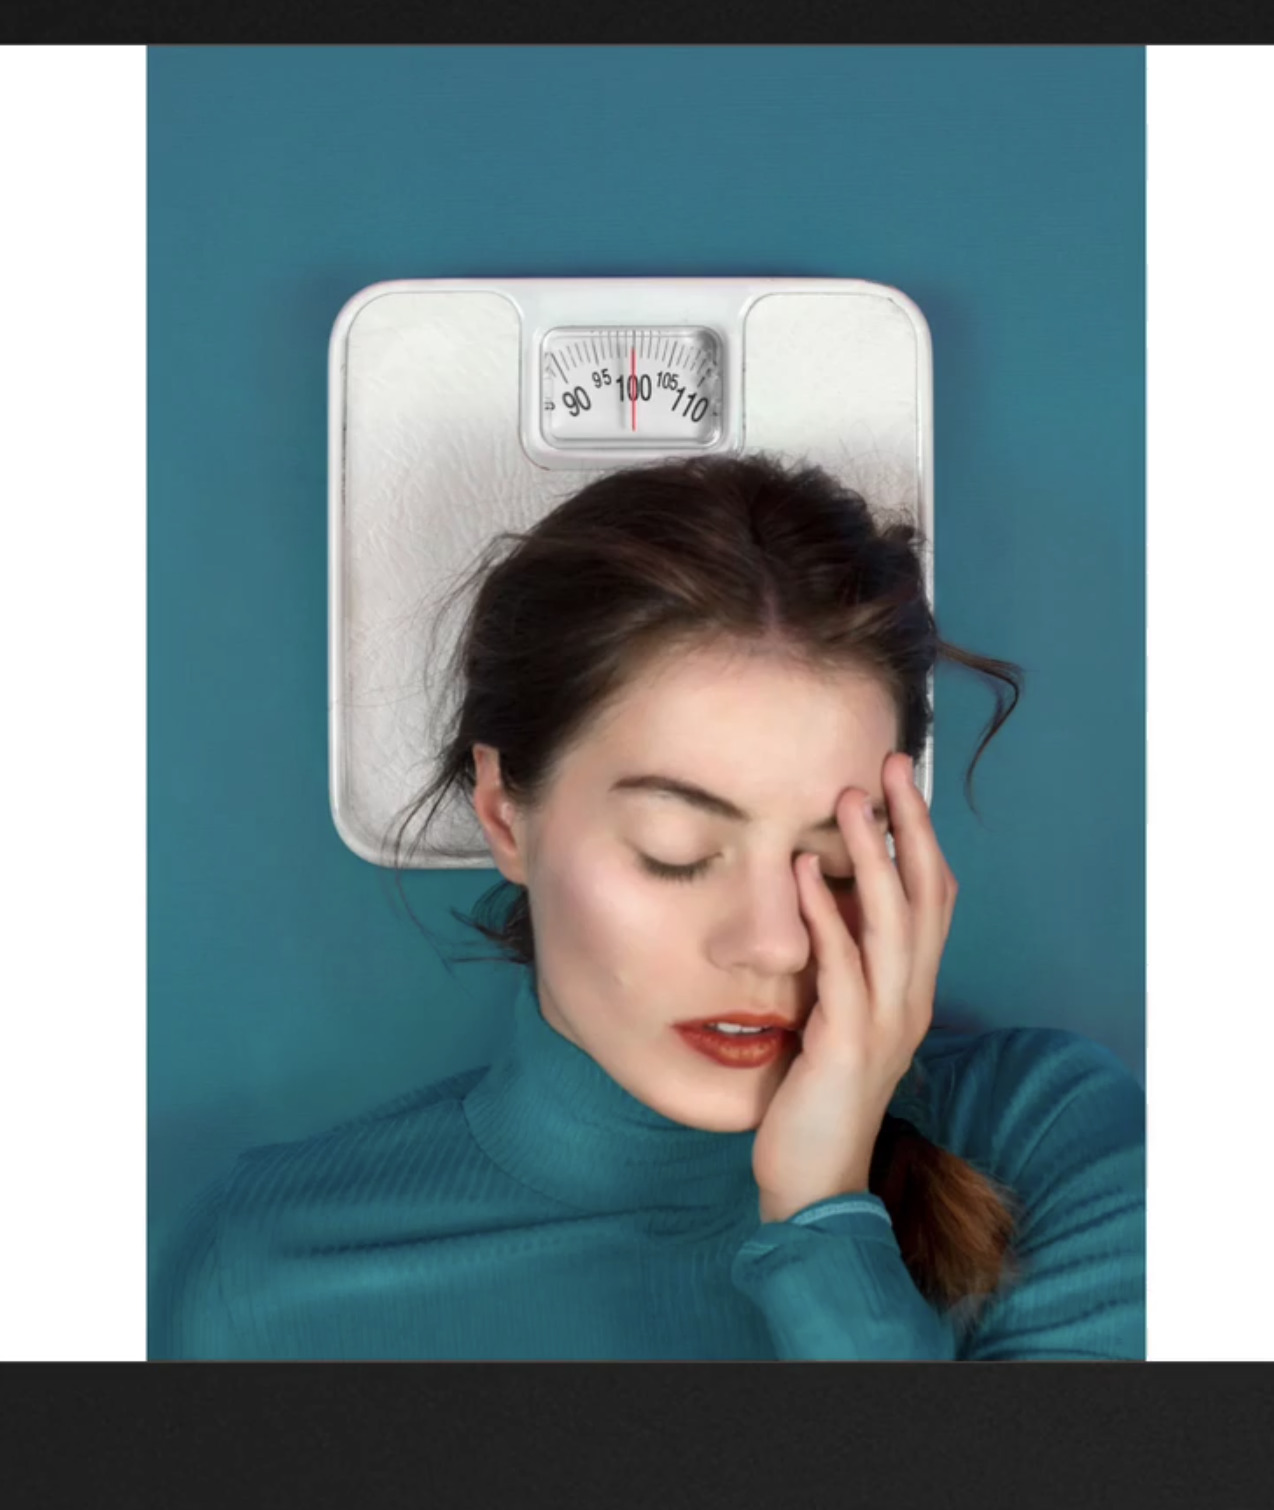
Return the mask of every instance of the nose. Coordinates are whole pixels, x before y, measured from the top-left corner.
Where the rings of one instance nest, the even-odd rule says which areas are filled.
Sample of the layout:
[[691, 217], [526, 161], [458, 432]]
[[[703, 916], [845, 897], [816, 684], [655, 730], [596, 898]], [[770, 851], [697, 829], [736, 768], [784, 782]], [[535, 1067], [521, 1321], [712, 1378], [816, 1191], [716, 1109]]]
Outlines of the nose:
[[712, 962], [729, 971], [745, 969], [761, 976], [796, 976], [806, 969], [811, 960], [811, 942], [800, 904], [796, 878], [791, 868], [770, 865], [741, 881], [726, 915], [720, 919], [711, 939]]

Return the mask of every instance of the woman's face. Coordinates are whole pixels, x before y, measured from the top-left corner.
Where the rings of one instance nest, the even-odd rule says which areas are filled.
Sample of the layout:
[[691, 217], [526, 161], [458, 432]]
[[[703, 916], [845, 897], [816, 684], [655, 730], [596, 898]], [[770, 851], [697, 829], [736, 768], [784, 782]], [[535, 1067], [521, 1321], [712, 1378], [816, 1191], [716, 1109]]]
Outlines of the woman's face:
[[[475, 806], [502, 875], [527, 887], [535, 937], [537, 989], [544, 1018], [643, 1103], [685, 1126], [724, 1132], [756, 1128], [791, 1061], [793, 1049], [760, 1068], [724, 1067], [687, 1045], [673, 1024], [742, 1011], [775, 1012], [802, 1025], [815, 1000], [816, 968], [792, 864], [801, 852], [817, 852], [828, 877], [852, 877], [849, 851], [837, 827], [822, 827], [847, 786], [864, 788], [883, 810], [883, 765], [898, 737], [896, 709], [880, 684], [859, 674], [817, 675], [778, 656], [705, 649], [659, 659], [563, 758], [544, 800], [530, 813], [515, 809], [501, 791], [496, 752], [477, 745]], [[745, 816], [648, 786], [626, 785], [635, 779], [676, 781], [699, 789]], [[862, 924], [855, 891], [840, 890], [841, 912], [856, 937]], [[681, 867], [705, 863], [689, 880], [661, 879], [645, 862]]]

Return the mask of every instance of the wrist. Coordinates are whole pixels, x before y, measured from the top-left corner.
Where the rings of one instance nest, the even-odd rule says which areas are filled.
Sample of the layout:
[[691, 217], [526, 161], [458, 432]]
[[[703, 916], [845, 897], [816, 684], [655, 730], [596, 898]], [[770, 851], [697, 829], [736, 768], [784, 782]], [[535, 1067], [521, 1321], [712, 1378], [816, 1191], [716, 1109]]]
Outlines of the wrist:
[[784, 1222], [800, 1211], [823, 1201], [849, 1195], [869, 1193], [867, 1175], [863, 1174], [860, 1178], [850, 1178], [836, 1188], [822, 1192], [805, 1193], [799, 1198], [787, 1198], [762, 1191], [759, 1196], [759, 1214], [762, 1223]]

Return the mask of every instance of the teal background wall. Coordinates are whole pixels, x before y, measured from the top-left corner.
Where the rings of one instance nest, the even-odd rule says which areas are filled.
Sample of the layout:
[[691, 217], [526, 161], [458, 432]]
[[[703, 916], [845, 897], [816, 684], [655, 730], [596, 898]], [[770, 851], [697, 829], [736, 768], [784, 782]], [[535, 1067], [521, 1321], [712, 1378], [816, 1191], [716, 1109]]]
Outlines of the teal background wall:
[[[332, 322], [347, 297], [373, 281], [411, 276], [858, 276], [901, 287], [928, 316], [935, 351], [936, 597], [944, 637], [1027, 668], [1027, 695], [977, 767], [978, 824], [961, 785], [994, 696], [976, 677], [942, 670], [936, 684], [934, 824], [962, 889], [938, 991], [939, 1022], [1070, 1026], [1107, 1044], [1144, 1080], [1144, 52], [1140, 47], [467, 47], [153, 47], [149, 52], [148, 952], [150, 1241], [153, 1272], [184, 1202], [247, 1145], [303, 1136], [402, 1091], [486, 1060], [501, 1032], [514, 972], [504, 965], [444, 966], [395, 901], [386, 874], [346, 850], [328, 813], [326, 704], [326, 352]], [[480, 943], [451, 920], [496, 881], [495, 870], [415, 873], [406, 877], [413, 910], [445, 941]]]

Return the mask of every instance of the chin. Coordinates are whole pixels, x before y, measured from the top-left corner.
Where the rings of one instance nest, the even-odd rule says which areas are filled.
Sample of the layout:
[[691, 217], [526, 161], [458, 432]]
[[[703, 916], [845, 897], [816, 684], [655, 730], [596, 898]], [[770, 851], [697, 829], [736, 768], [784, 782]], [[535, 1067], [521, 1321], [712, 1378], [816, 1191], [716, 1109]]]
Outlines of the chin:
[[753, 1131], [760, 1125], [761, 1115], [754, 1113], [745, 1113], [732, 1117], [724, 1117], [697, 1120], [693, 1125], [702, 1130], [723, 1133], [736, 1133]]
[[760, 1124], [766, 1107], [773, 1095], [773, 1088], [766, 1087], [759, 1098], [755, 1093], [750, 1097], [742, 1096], [713, 1098], [704, 1096], [694, 1097], [675, 1106], [656, 1102], [649, 1103], [657, 1110], [672, 1120], [697, 1130], [724, 1133], [737, 1133], [755, 1130]]

